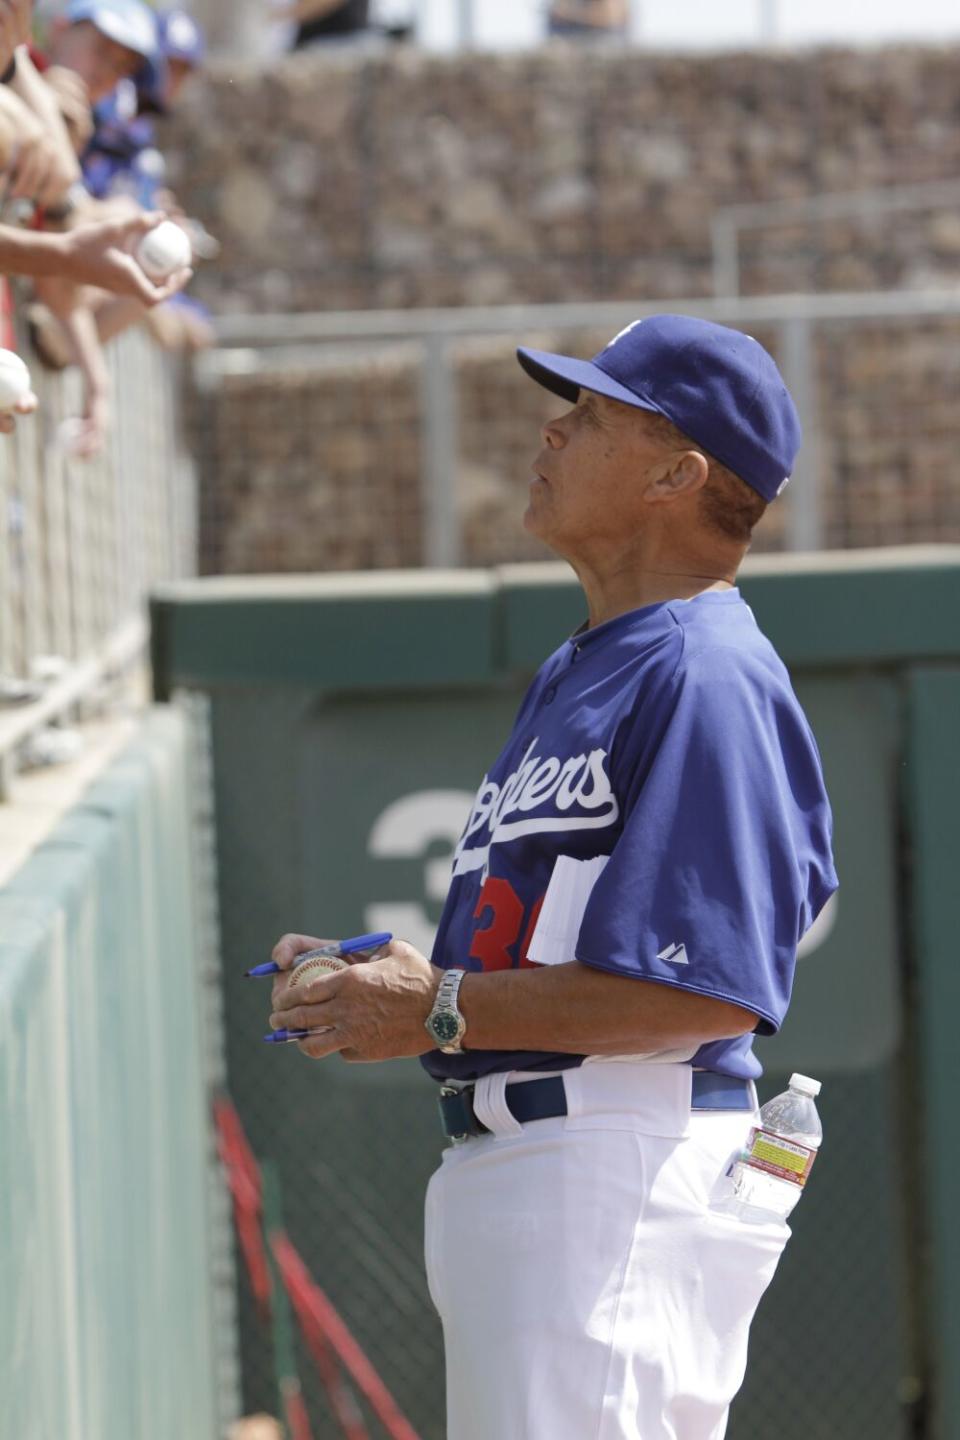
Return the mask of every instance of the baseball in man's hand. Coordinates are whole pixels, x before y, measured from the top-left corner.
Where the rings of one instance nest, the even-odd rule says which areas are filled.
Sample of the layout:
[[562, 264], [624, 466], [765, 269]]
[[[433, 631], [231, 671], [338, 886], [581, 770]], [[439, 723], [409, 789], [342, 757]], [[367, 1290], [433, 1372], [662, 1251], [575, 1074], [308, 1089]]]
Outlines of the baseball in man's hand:
[[162, 283], [175, 273], [190, 266], [193, 257], [189, 238], [183, 229], [172, 221], [166, 220], [147, 232], [137, 247], [136, 258], [146, 275], [156, 283]]
[[298, 961], [293, 970], [289, 972], [288, 988], [303, 983], [320, 975], [348, 968], [349, 962], [341, 957], [320, 952], [308, 951]]
[[31, 379], [29, 369], [19, 355], [7, 349], [0, 349], [0, 413], [7, 413], [16, 409], [22, 398], [31, 392]]

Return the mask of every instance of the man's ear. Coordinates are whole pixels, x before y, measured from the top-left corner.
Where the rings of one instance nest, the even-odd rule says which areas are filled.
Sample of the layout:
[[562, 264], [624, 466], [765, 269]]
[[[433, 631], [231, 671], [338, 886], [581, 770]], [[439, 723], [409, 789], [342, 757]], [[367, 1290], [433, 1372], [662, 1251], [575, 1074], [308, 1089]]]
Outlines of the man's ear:
[[651, 503], [666, 503], [687, 495], [693, 495], [703, 488], [709, 475], [709, 464], [705, 456], [697, 450], [678, 451], [660, 463], [652, 474], [644, 492], [644, 498]]

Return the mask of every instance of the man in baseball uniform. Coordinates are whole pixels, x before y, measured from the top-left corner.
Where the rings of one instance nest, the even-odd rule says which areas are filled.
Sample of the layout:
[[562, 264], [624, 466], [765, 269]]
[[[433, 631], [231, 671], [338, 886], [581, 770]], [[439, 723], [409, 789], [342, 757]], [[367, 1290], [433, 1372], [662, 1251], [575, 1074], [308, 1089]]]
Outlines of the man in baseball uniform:
[[[589, 619], [545, 661], [524, 698], [512, 732], [481, 784], [460, 843], [431, 961], [398, 940], [376, 958], [289, 992], [284, 977], [275, 986], [273, 1025], [324, 1031], [301, 1044], [305, 1055], [367, 1060], [418, 1054], [442, 1087], [441, 1111], [452, 1143], [427, 1191], [427, 1278], [445, 1330], [449, 1440], [720, 1440], [745, 1369], [748, 1327], [791, 1231], [780, 1221], [751, 1225], [722, 1210], [729, 1166], [757, 1118], [753, 1037], [776, 1032], [788, 1007], [798, 943], [838, 884], [831, 856], [831, 821], [817, 747], [782, 664], [734, 584], [755, 523], [789, 477], [801, 436], [796, 411], [773, 360], [752, 337], [697, 319], [663, 314], [634, 323], [590, 361], [520, 349], [523, 370], [567, 404], [543, 429], [524, 524], [577, 571]], [[283, 968], [318, 939], [290, 934], [273, 951]]]

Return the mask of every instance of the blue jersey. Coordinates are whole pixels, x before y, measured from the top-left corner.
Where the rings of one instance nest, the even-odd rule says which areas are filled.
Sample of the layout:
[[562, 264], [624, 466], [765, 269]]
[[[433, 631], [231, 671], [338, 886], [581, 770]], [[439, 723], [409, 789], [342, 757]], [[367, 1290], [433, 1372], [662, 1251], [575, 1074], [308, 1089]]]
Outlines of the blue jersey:
[[[831, 854], [831, 818], [817, 747], [784, 667], [736, 589], [648, 606], [571, 636], [542, 666], [523, 700], [511, 736], [481, 785], [455, 853], [452, 878], [432, 956], [435, 965], [480, 971], [532, 965], [527, 952], [557, 859], [609, 857], [589, 895], [576, 943], [576, 960], [599, 970], [684, 989], [737, 1004], [757, 1015], [756, 1033], [770, 1035], [779, 1028], [789, 1004], [798, 943], [838, 884]], [[434, 1078], [466, 1080], [503, 1070], [563, 1069], [582, 1063], [582, 1055], [466, 1050], [458, 1056], [432, 1051], [422, 1061]], [[696, 1066], [747, 1079], [761, 1073], [750, 1035], [706, 1044], [689, 1059]]]
[[[91, 194], [101, 199], [121, 194], [131, 196], [145, 209], [153, 209], [157, 191], [164, 182], [162, 160], [155, 148], [155, 128], [151, 119], [137, 113], [137, 95], [133, 81], [122, 81], [111, 93], [93, 107], [95, 127], [93, 135], [81, 159], [84, 182]], [[157, 161], [162, 172], [157, 174]]]

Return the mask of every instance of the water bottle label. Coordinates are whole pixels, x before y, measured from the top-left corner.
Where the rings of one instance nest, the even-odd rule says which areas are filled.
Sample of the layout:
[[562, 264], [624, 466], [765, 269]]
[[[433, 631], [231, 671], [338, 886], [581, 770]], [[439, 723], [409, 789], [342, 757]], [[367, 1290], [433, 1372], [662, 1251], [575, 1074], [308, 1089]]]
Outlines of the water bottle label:
[[753, 1128], [746, 1152], [747, 1163], [753, 1168], [764, 1171], [802, 1187], [805, 1183], [817, 1154], [816, 1150], [803, 1146], [769, 1131]]

